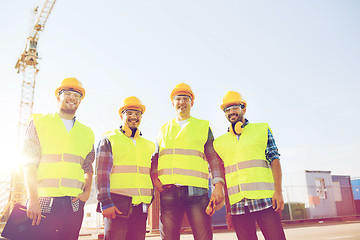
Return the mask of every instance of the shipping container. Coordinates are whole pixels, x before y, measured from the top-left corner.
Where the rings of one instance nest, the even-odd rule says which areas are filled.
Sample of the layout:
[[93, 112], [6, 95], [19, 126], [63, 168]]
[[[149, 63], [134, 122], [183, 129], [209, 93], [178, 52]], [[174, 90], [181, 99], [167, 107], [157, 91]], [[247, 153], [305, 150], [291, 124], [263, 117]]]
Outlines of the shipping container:
[[353, 191], [353, 195], [355, 200], [360, 200], [360, 178], [355, 178], [351, 180], [351, 183]]
[[150, 205], [148, 213], [147, 226], [147, 230], [148, 228], [150, 233], [155, 233], [159, 232], [159, 226], [160, 222], [159, 218], [160, 210], [160, 195], [157, 190], [154, 193], [154, 198], [151, 205]]
[[356, 214], [359, 215], [360, 215], [360, 200], [354, 200], [355, 204]]
[[359, 216], [360, 214], [360, 177], [356, 177], [358, 178], [354, 178], [351, 180], [352, 190], [354, 198], [356, 212]]
[[355, 206], [353, 194], [351, 186], [350, 176], [348, 176], [332, 175], [333, 186], [334, 198], [336, 206], [337, 212], [337, 216], [342, 216], [355, 215], [356, 211], [355, 210]]

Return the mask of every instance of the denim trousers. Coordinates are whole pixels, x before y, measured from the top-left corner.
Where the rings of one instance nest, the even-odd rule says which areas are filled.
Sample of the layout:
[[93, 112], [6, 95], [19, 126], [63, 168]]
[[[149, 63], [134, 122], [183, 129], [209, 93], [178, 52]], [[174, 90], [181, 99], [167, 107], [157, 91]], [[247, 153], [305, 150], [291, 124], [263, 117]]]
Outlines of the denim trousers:
[[160, 195], [160, 229], [161, 239], [172, 240], [179, 240], [181, 227], [184, 215], [185, 212], [190, 223], [193, 235], [195, 240], [209, 240], [213, 239], [211, 223], [211, 217], [204, 212], [208, 204], [209, 200], [208, 194], [200, 196], [189, 196], [188, 187], [184, 186], [175, 186], [175, 185], [163, 191]]
[[80, 200], [79, 206], [79, 210], [74, 213], [71, 202], [71, 197], [66, 196], [64, 197], [54, 197], [50, 213], [44, 214], [47, 218], [42, 219], [39, 226], [38, 231], [38, 237], [32, 237], [28, 236], [27, 239], [32, 240], [50, 240], [48, 239], [55, 240], [78, 240], [79, 234], [81, 228], [84, 212], [84, 207], [85, 203]]
[[117, 216], [115, 219], [104, 218], [104, 240], [145, 240], [146, 228], [147, 213], [143, 213], [143, 209], [142, 204], [137, 206], [133, 206], [132, 212], [128, 218], [121, 217]]
[[281, 223], [281, 221], [279, 213], [275, 212], [272, 207], [259, 211], [253, 212], [249, 212], [248, 207], [245, 207], [245, 214], [237, 215], [232, 215], [232, 219], [235, 231], [238, 239], [241, 240], [257, 240], [256, 229], [256, 222], [258, 225], [263, 235], [266, 240], [282, 240], [286, 239]]

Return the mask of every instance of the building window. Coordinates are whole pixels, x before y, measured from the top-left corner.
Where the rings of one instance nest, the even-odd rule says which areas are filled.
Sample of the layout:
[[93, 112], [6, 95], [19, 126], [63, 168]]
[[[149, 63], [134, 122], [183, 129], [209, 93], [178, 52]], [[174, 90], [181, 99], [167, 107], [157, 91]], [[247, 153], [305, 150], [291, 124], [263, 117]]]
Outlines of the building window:
[[325, 184], [325, 182], [323, 178], [318, 178], [314, 180], [316, 181], [315, 182], [317, 195], [320, 199], [327, 199], [327, 192], [326, 194], [327, 190]]

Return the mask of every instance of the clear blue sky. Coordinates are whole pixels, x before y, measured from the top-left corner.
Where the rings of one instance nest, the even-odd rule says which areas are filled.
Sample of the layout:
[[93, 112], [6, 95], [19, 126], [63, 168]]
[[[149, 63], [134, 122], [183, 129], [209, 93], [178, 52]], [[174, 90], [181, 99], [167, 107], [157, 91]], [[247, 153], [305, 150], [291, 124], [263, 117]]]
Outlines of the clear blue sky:
[[[74, 76], [83, 82], [87, 92], [77, 114], [77, 119], [92, 128], [98, 142], [102, 133], [120, 125], [118, 109], [124, 97], [134, 95], [140, 98], [147, 107], [140, 128], [145, 138], [154, 140], [160, 126], [175, 115], [168, 96], [175, 85], [183, 81], [191, 86], [196, 96], [192, 116], [209, 120], [216, 138], [226, 132], [228, 123], [219, 107], [226, 92], [232, 90], [240, 92], [248, 102], [246, 117], [252, 122], [268, 122], [273, 131], [281, 156], [283, 172], [291, 172], [301, 170], [329, 170], [335, 173], [360, 177], [360, 159], [358, 151], [360, 144], [360, 95], [360, 2], [347, 0], [340, 1], [324, 0], [280, 1], [196, 0], [175, 1], [127, 0], [81, 1], [57, 0], [38, 45], [40, 68], [35, 88], [34, 113], [56, 112], [55, 88], [63, 78]], [[0, 70], [1, 74], [0, 103], [1, 114], [0, 139], [1, 162], [13, 161], [20, 101], [22, 76], [17, 74], [14, 66], [24, 47], [31, 23], [33, 9], [38, 5], [42, 6], [43, 1], [21, 0], [3, 2], [0, 9]]]

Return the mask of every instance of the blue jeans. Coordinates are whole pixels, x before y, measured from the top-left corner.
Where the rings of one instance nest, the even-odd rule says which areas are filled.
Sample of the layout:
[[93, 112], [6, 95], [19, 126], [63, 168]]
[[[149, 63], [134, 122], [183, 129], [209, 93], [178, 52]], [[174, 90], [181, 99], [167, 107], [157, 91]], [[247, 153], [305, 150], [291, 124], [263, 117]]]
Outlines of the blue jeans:
[[160, 231], [162, 239], [171, 240], [180, 240], [180, 232], [184, 214], [185, 211], [190, 223], [193, 235], [195, 240], [213, 240], [211, 222], [211, 217], [204, 212], [208, 204], [209, 200], [208, 194], [200, 196], [189, 196], [188, 191], [188, 187], [181, 187], [173, 186], [160, 193]]
[[142, 203], [138, 206], [133, 206], [132, 212], [128, 218], [118, 217], [118, 216], [114, 219], [104, 218], [104, 240], [145, 240], [146, 228], [147, 213], [143, 213]]
[[232, 215], [232, 219], [235, 231], [238, 239], [241, 240], [257, 240], [256, 229], [256, 222], [261, 230], [263, 235], [266, 240], [282, 240], [286, 239], [281, 223], [280, 215], [276, 212], [271, 207], [260, 211], [250, 213], [247, 206], [245, 209], [245, 214], [237, 215]]

